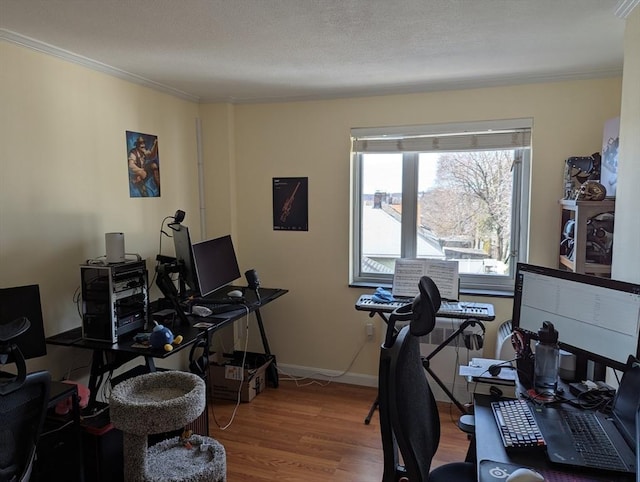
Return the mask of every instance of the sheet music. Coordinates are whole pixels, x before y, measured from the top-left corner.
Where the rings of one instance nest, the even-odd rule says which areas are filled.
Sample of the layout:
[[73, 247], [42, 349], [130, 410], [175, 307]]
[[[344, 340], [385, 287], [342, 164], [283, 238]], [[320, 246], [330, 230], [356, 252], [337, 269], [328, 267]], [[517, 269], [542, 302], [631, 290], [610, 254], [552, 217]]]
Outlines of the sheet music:
[[418, 286], [421, 276], [429, 276], [434, 282], [438, 288], [443, 299], [458, 299], [458, 290], [459, 282], [458, 263], [455, 261], [424, 259], [397, 259], [395, 263], [394, 275], [392, 291], [393, 296], [402, 297], [415, 297], [419, 292]]

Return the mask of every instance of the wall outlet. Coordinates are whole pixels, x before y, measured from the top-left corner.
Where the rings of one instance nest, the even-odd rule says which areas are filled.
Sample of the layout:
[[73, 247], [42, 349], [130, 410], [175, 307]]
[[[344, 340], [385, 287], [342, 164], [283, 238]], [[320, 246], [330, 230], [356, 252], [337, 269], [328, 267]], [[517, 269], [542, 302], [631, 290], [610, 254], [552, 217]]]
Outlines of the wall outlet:
[[367, 322], [365, 325], [365, 332], [368, 340], [372, 340], [374, 335], [374, 326], [373, 322]]

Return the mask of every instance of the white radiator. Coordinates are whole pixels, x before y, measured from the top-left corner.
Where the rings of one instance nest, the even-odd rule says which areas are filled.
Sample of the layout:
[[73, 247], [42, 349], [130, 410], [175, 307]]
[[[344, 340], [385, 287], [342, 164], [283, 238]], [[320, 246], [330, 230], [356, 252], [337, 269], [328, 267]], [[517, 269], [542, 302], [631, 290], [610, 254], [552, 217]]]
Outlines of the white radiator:
[[511, 342], [512, 324], [511, 320], [507, 320], [500, 325], [497, 332], [497, 337], [495, 359], [504, 360], [511, 360], [515, 358], [515, 351]]
[[[472, 400], [468, 391], [466, 379], [458, 375], [459, 365], [466, 365], [472, 357], [483, 357], [482, 349], [467, 349], [463, 339], [463, 335], [459, 335], [429, 360], [430, 368], [457, 400], [463, 404]], [[459, 327], [462, 320], [443, 318], [437, 318], [435, 330], [420, 339], [421, 356], [429, 356], [439, 345], [453, 334]], [[437, 401], [451, 402], [450, 398], [434, 380], [430, 378], [429, 383]], [[471, 334], [478, 334], [482, 332], [477, 326], [467, 328], [464, 333]]]

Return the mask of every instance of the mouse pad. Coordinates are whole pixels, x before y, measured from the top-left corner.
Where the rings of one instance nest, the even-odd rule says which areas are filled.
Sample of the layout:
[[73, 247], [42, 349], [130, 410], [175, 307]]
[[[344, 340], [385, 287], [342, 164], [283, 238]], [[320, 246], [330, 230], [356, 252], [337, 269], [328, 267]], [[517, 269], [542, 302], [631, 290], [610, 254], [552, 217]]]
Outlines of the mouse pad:
[[[497, 462], [490, 460], [481, 460], [479, 465], [480, 467], [480, 482], [505, 482], [508, 476], [514, 471], [522, 466], [520, 465]], [[548, 469], [540, 469], [531, 467], [544, 477], [546, 482], [603, 482], [610, 481], [612, 482], [620, 480], [617, 474], [607, 477], [599, 477], [591, 475], [569, 473]]]

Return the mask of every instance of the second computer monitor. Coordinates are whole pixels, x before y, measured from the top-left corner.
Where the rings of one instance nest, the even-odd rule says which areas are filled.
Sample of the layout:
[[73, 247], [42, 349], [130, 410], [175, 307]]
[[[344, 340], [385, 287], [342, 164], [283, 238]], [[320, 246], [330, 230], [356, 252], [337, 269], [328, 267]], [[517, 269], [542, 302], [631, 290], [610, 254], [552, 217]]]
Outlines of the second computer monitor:
[[232, 240], [230, 235], [220, 237], [200, 242], [193, 244], [193, 251], [194, 263], [201, 295], [203, 297], [208, 295], [220, 288], [231, 283], [240, 277], [240, 272]]
[[173, 236], [176, 259], [180, 265], [180, 278], [192, 293], [199, 293], [198, 281], [194, 265], [192, 245], [188, 227], [177, 223], [173, 228]]
[[25, 317], [30, 321], [30, 328], [13, 341], [19, 348], [24, 358], [27, 359], [39, 357], [46, 355], [46, 344], [44, 330], [39, 287], [38, 285], [28, 285], [26, 286], [4, 288], [0, 289], [0, 324], [5, 325], [18, 318]]

